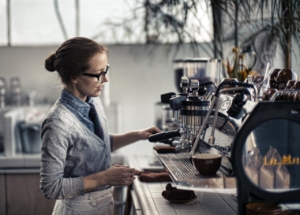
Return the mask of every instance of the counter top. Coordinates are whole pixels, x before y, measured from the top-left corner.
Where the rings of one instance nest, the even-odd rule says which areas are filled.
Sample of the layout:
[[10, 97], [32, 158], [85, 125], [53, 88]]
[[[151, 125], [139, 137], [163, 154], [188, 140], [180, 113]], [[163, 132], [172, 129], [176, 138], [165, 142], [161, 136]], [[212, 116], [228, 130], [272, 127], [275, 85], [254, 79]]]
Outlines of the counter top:
[[[142, 182], [137, 178], [133, 181], [132, 194], [135, 197], [132, 202], [137, 202], [137, 214], [150, 215], [202, 215], [233, 215], [237, 214], [237, 207], [238, 205], [236, 195], [236, 189], [234, 188], [223, 189], [211, 188], [195, 188], [177, 185], [173, 183], [171, 183], [173, 187], [177, 187], [178, 189], [193, 190], [198, 198], [194, 201], [187, 204], [177, 204], [171, 203], [162, 197], [162, 191], [164, 191], [166, 186], [169, 182], [151, 183]], [[133, 157], [128, 157], [128, 165], [141, 171], [143, 170], [140, 164], [145, 164], [148, 160], [153, 160], [153, 156], [137, 156]], [[282, 210], [293, 209], [300, 209], [300, 204], [281, 204]]]
[[[194, 189], [197, 199], [191, 203], [185, 204], [177, 204], [171, 203], [163, 198], [161, 193], [164, 191], [166, 186], [168, 182], [150, 183], [140, 182], [137, 177], [133, 184], [133, 193], [136, 195], [139, 202], [139, 206], [144, 215], [162, 215], [160, 214], [169, 215], [191, 215], [195, 214], [218, 215], [235, 215], [237, 212], [237, 204], [235, 196], [236, 189], [222, 189], [200, 188]], [[142, 170], [140, 163], [144, 163], [146, 159], [150, 161], [151, 157], [144, 157], [130, 157], [128, 160], [129, 166], [133, 167], [139, 170]], [[179, 189], [191, 189], [186, 187], [181, 187], [172, 183], [173, 188], [175, 186]]]
[[[40, 169], [41, 159], [41, 155], [39, 154], [23, 154], [19, 153], [21, 154], [15, 154], [15, 156], [8, 156], [0, 155], [0, 170], [17, 169], [25, 169], [29, 168], [34, 169]], [[123, 164], [124, 162], [124, 156], [122, 155], [112, 153], [111, 155], [111, 159], [113, 164]]]
[[0, 168], [29, 168], [27, 167], [36, 168], [40, 168], [40, 161], [41, 157], [40, 154], [17, 154], [14, 156], [8, 156], [10, 157], [4, 156], [0, 156]]

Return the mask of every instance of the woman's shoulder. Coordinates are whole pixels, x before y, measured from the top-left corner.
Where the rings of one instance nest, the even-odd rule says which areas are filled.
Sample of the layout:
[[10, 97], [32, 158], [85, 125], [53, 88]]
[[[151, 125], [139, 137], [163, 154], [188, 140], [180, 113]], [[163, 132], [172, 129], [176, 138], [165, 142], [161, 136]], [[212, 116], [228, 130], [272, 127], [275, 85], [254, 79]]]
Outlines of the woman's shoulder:
[[72, 120], [72, 115], [71, 117], [70, 113], [63, 103], [59, 100], [57, 100], [55, 104], [51, 107], [43, 123], [43, 125], [47, 122], [51, 122], [55, 121], [55, 123], [67, 124], [68, 122], [68, 121]]
[[61, 101], [60, 99], [55, 102], [55, 103], [50, 109], [47, 115], [47, 118], [56, 117], [62, 115], [64, 115], [64, 112], [68, 111], [67, 110], [64, 105]]

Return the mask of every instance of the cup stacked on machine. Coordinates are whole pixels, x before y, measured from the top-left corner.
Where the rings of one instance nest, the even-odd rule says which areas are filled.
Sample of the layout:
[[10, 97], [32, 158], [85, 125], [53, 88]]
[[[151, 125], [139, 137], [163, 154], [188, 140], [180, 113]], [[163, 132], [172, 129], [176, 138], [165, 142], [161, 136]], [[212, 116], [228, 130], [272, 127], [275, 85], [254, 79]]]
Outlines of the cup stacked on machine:
[[270, 101], [272, 97], [276, 94], [275, 102], [276, 101], [292, 101], [296, 102], [300, 101], [300, 82], [298, 81], [298, 77], [296, 73], [293, 69], [275, 69], [270, 73], [269, 80], [269, 88], [262, 96], [262, 100], [265, 101]]

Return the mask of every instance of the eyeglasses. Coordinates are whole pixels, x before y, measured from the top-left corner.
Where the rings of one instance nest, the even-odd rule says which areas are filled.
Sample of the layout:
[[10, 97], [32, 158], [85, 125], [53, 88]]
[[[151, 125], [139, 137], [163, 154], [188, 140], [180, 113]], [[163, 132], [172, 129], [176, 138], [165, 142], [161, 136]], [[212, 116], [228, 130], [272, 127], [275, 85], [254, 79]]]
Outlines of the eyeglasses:
[[103, 81], [104, 76], [108, 73], [109, 69], [109, 64], [107, 64], [106, 69], [104, 72], [99, 72], [101, 73], [97, 74], [83, 73], [82, 75], [86, 76], [93, 77], [97, 78], [98, 82], [101, 81], [99, 82]]

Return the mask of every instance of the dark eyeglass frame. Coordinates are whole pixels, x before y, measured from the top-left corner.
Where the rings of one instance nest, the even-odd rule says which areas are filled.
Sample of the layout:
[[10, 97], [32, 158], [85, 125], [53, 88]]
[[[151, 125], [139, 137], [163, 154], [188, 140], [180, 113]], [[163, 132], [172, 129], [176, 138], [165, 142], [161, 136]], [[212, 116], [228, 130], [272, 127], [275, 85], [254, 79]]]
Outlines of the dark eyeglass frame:
[[108, 73], [109, 69], [109, 64], [107, 64], [106, 69], [104, 72], [99, 72], [101, 73], [97, 74], [83, 73], [82, 75], [86, 76], [93, 77], [97, 78], [98, 82], [99, 82], [101, 76], [104, 76]]

